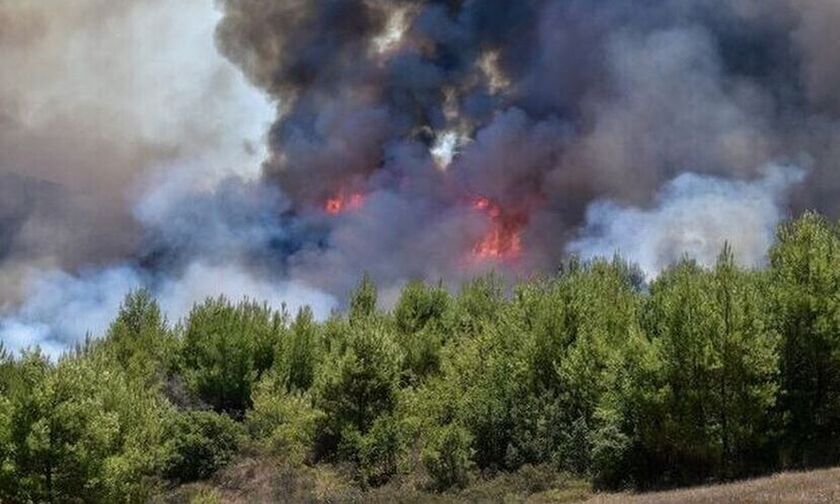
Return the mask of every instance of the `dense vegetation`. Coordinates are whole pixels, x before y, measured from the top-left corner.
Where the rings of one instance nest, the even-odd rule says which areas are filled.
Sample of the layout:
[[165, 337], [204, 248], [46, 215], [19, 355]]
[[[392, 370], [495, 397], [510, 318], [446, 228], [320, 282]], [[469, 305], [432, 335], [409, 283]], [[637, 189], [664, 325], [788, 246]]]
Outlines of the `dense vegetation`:
[[621, 260], [567, 263], [553, 276], [524, 282], [510, 289], [493, 275], [470, 282], [456, 295], [419, 282], [408, 284], [391, 312], [378, 311], [376, 286], [365, 279], [353, 294], [348, 313], [319, 324], [308, 309], [293, 315], [254, 303], [214, 299], [197, 306], [183, 322], [170, 326], [146, 291], [130, 294], [107, 334], [52, 364], [35, 350], [20, 356], [3, 355], [0, 375], [0, 502], [143, 502], [168, 486], [208, 477], [243, 453], [264, 453], [297, 464], [335, 463], [350, 466], [360, 488], [380, 486], [398, 475], [417, 474], [429, 492], [467, 486], [475, 474], [502, 474], [530, 466], [548, 466], [589, 479], [601, 487], [650, 487], [735, 478], [776, 469], [840, 463], [840, 230], [818, 215], [808, 214], [781, 227], [766, 270], [740, 269], [725, 247], [715, 268], [705, 269], [688, 260], [677, 263], [648, 285], [635, 268]]

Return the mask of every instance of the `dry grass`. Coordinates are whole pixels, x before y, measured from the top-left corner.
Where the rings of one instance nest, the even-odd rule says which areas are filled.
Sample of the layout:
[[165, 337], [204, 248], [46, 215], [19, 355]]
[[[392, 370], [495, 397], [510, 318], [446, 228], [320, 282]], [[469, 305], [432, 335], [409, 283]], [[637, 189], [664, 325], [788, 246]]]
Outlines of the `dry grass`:
[[527, 467], [517, 473], [501, 475], [491, 479], [477, 478], [464, 492], [439, 494], [427, 492], [414, 478], [400, 478], [381, 488], [363, 492], [354, 484], [348, 471], [334, 466], [292, 467], [268, 458], [254, 457], [242, 460], [220, 473], [209, 482], [184, 486], [174, 490], [159, 500], [160, 504], [273, 503], [366, 503], [399, 504], [404, 503], [433, 504], [478, 503], [568, 504], [575, 503], [598, 504], [688, 504], [766, 503], [799, 504], [840, 502], [840, 468], [797, 473], [788, 473], [736, 483], [655, 493], [637, 494], [630, 493], [593, 495], [587, 483], [559, 475], [544, 467]]
[[840, 502], [840, 469], [827, 469], [797, 473], [784, 473], [764, 478], [723, 485], [700, 487], [690, 489], [635, 495], [629, 494], [599, 495], [585, 502], [587, 504], [722, 504], [732, 503], [756, 504], [760, 503], [789, 504], [835, 503]]
[[590, 484], [558, 473], [547, 467], [525, 467], [515, 473], [506, 473], [493, 478], [476, 477], [468, 488], [460, 492], [436, 493], [428, 491], [422, 475], [409, 474], [397, 478], [385, 486], [364, 492], [355, 484], [349, 469], [324, 464], [313, 467], [292, 467], [277, 459], [255, 456], [243, 459], [217, 474], [211, 481], [181, 486], [167, 493], [157, 500], [157, 504], [256, 504], [260, 503], [401, 504], [457, 504], [461, 503], [538, 504], [561, 504], [581, 502], [591, 495]]

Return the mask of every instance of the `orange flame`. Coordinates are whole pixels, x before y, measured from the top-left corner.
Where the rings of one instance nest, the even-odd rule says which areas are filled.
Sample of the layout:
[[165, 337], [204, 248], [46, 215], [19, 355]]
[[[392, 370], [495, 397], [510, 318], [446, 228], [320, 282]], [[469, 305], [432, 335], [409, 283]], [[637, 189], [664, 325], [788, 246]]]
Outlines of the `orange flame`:
[[331, 215], [338, 215], [361, 208], [364, 204], [365, 196], [360, 193], [354, 193], [347, 195], [342, 193], [326, 200], [324, 204], [324, 211]]
[[516, 259], [522, 253], [522, 243], [521, 236], [523, 224], [523, 218], [518, 215], [506, 215], [501, 207], [486, 197], [477, 197], [473, 203], [473, 208], [487, 215], [492, 220], [492, 229], [473, 247], [473, 255], [477, 258], [483, 260], [498, 260], [503, 261]]

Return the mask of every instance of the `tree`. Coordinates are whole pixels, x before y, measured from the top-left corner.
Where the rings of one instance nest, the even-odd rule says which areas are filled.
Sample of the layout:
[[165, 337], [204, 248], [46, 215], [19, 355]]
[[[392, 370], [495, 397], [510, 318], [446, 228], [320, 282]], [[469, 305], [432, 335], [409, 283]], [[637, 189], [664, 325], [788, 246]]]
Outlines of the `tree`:
[[360, 284], [351, 296], [349, 317], [351, 323], [362, 323], [367, 319], [375, 315], [378, 296], [377, 288], [368, 274], [365, 274]]
[[413, 381], [419, 381], [439, 370], [440, 362], [440, 353], [446, 339], [446, 332], [443, 326], [443, 322], [450, 307], [450, 296], [442, 287], [431, 288], [420, 282], [410, 282], [403, 289], [393, 313], [394, 320], [397, 329], [398, 341], [405, 355], [405, 367]]
[[274, 368], [280, 373], [284, 385], [290, 390], [297, 390], [304, 391], [309, 389], [313, 382], [315, 372], [319, 358], [319, 329], [314, 320], [313, 312], [308, 306], [300, 310], [294, 322], [284, 338], [280, 341], [279, 348], [280, 355]]
[[111, 325], [102, 344], [102, 351], [106, 352], [114, 361], [132, 375], [137, 376], [151, 384], [172, 367], [177, 345], [177, 341], [169, 329], [157, 303], [146, 290], [139, 290], [128, 294], [122, 304], [116, 319]]
[[242, 433], [241, 427], [228, 416], [209, 411], [185, 411], [168, 416], [166, 435], [169, 448], [169, 456], [165, 464], [164, 473], [171, 481], [188, 482], [207, 478], [231, 461], [237, 452]]
[[179, 369], [190, 391], [218, 411], [226, 412], [239, 419], [251, 404], [252, 386], [273, 364], [277, 347], [285, 331], [285, 316], [273, 313], [267, 306], [245, 301], [235, 306], [223, 298], [208, 301], [195, 307], [186, 321], [179, 359]]
[[270, 453], [281, 455], [287, 460], [294, 464], [302, 463], [313, 454], [318, 427], [325, 421], [325, 414], [313, 406], [311, 397], [308, 393], [296, 391], [289, 392], [283, 379], [277, 379], [273, 374], [267, 374], [253, 391], [253, 409], [247, 413], [247, 426], [253, 437]]
[[639, 319], [641, 298], [633, 268], [617, 258], [611, 262], [600, 260], [588, 263], [572, 261], [557, 278], [523, 285], [518, 292], [516, 300], [528, 334], [527, 345], [532, 401], [520, 416], [517, 439], [522, 445], [523, 461], [532, 463], [553, 461], [568, 470], [583, 474], [588, 472], [592, 457], [591, 434], [598, 424], [595, 415], [605, 395], [614, 390], [628, 344], [640, 335]]
[[4, 483], [0, 489], [0, 499], [16, 502], [142, 501], [148, 499], [155, 487], [155, 477], [161, 467], [164, 448], [159, 422], [167, 409], [141, 382], [131, 380], [125, 373], [97, 355], [63, 359], [55, 368], [38, 354], [27, 354], [19, 364], [19, 380], [2, 405], [6, 439], [3, 466]]
[[776, 245], [770, 251], [771, 266], [770, 270], [776, 327], [782, 336], [781, 367], [782, 374], [781, 411], [784, 423], [786, 452], [783, 456], [787, 464], [800, 465], [835, 463], [840, 460], [840, 356], [840, 242], [837, 227], [816, 214], [808, 213], [797, 220], [780, 226]]
[[358, 322], [349, 329], [346, 348], [340, 353], [334, 353], [321, 365], [315, 386], [315, 405], [325, 413], [325, 422], [319, 433], [321, 454], [330, 455], [340, 450], [344, 458], [354, 458], [357, 454], [359, 436], [363, 436], [369, 432], [377, 418], [392, 412], [396, 404], [401, 364], [401, 356], [392, 336], [383, 323], [374, 319], [367, 319], [364, 323]]
[[664, 273], [653, 283], [645, 320], [645, 328], [659, 355], [660, 366], [656, 375], [646, 377], [654, 383], [641, 384], [656, 391], [640, 413], [646, 419], [641, 422], [640, 443], [655, 462], [650, 466], [669, 469], [667, 473], [654, 476], [680, 482], [701, 480], [709, 476], [732, 477], [747, 471], [746, 456], [756, 454], [766, 441], [766, 421], [776, 400], [778, 363], [777, 350], [778, 338], [767, 317], [767, 304], [756, 275], [737, 268], [730, 250], [725, 248], [714, 271], [704, 271], [692, 262], [684, 261]]

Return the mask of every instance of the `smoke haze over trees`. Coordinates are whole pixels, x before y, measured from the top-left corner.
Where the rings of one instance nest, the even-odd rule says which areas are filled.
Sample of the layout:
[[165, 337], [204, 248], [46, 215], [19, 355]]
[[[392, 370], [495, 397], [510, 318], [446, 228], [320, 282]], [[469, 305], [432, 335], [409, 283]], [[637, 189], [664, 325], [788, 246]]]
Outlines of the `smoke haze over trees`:
[[[107, 331], [54, 362], [36, 350], [13, 356], [0, 347], [0, 500], [16, 502], [200, 502], [194, 491], [211, 485], [259, 494], [271, 502], [342, 502], [377, 501], [432, 501], [480, 487], [495, 475], [501, 482], [498, 492], [461, 498], [465, 501], [517, 501], [503, 495], [568, 489], [575, 480], [585, 498], [590, 484], [601, 489], [647, 488], [726, 480], [778, 470], [840, 464], [837, 433], [840, 428], [840, 296], [840, 232], [837, 225], [813, 212], [779, 226], [766, 269], [740, 268], [730, 246], [723, 246], [711, 268], [686, 258], [667, 267], [649, 284], [640, 269], [622, 260], [567, 261], [557, 274], [518, 283], [509, 291], [503, 278], [490, 274], [465, 283], [455, 295], [438, 285], [412, 281], [401, 290], [392, 310], [378, 309], [380, 291], [368, 276], [351, 293], [348, 310], [319, 323], [307, 307], [292, 313], [255, 302], [213, 298], [197, 304], [180, 324], [170, 324], [149, 291], [136, 291], [125, 297]], [[226, 473], [199, 486], [188, 486], [238, 462], [246, 465], [244, 471]], [[313, 472], [346, 478], [319, 486], [305, 479]]]

